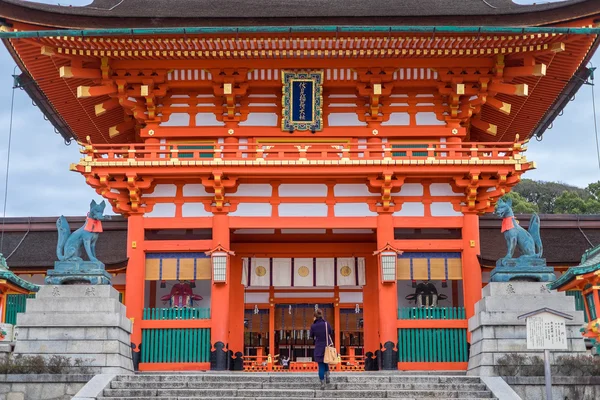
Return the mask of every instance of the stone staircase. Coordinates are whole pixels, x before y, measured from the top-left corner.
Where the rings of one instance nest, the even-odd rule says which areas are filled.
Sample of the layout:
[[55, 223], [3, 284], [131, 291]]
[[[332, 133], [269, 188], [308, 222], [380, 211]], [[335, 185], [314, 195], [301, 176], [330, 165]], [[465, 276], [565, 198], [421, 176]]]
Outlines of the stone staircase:
[[146, 400], [150, 399], [173, 400], [202, 399], [268, 400], [281, 399], [291, 400], [308, 399], [332, 399], [383, 398], [406, 399], [493, 399], [493, 395], [481, 381], [479, 377], [448, 375], [425, 375], [373, 372], [375, 373], [331, 373], [331, 383], [326, 390], [321, 390], [316, 373], [310, 374], [278, 373], [274, 374], [246, 373], [151, 374], [151, 373], [117, 376], [103, 392], [101, 399]]

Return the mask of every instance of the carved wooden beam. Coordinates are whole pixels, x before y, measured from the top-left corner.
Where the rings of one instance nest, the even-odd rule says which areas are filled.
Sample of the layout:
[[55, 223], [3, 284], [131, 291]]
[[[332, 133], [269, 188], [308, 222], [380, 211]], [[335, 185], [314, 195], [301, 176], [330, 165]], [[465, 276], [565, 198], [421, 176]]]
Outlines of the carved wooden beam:
[[522, 96], [528, 96], [528, 84], [511, 84], [496, 82], [491, 82], [488, 87], [490, 92], [500, 93], [504, 94]]
[[540, 77], [546, 75], [547, 67], [545, 64], [536, 64], [534, 65], [518, 67], [508, 67], [504, 68], [504, 77], [512, 77], [531, 76], [535, 76]]
[[511, 104], [499, 100], [494, 97], [488, 97], [486, 103], [497, 110], [506, 115], [509, 115], [511, 111]]
[[105, 95], [113, 94], [117, 93], [117, 88], [113, 85], [104, 85], [100, 86], [79, 86], [77, 89], [77, 98], [84, 98], [95, 97]]
[[480, 119], [476, 118], [472, 118], [471, 121], [471, 125], [491, 135], [495, 136], [497, 133], [497, 126], [493, 124], [483, 121]]
[[116, 108], [120, 106], [119, 99], [117, 98], [113, 98], [111, 99], [106, 101], [102, 103], [95, 105], [95, 112], [96, 116], [100, 116], [111, 110]]
[[113, 138], [117, 136], [122, 134], [128, 130], [132, 129], [135, 125], [136, 121], [133, 119], [129, 119], [131, 120], [125, 121], [115, 126], [110, 127], [109, 130], [109, 134], [110, 138]]
[[98, 69], [83, 68], [79, 68], [71, 66], [62, 66], [59, 70], [59, 76], [62, 78], [70, 78], [93, 79], [102, 79], [102, 72]]

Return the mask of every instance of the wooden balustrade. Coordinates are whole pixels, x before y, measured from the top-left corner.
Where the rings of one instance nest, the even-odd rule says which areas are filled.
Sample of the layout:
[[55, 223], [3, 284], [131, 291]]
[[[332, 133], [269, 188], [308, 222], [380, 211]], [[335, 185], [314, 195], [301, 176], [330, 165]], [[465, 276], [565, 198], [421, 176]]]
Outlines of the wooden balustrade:
[[146, 161], [159, 162], [163, 161], [178, 162], [184, 165], [186, 161], [208, 161], [218, 163], [234, 160], [250, 162], [255, 161], [259, 163], [274, 160], [293, 161], [299, 163], [307, 163], [313, 160], [325, 161], [330, 160], [342, 164], [356, 160], [483, 160], [520, 160], [523, 149], [521, 142], [435, 142], [429, 141], [405, 144], [399, 143], [354, 143], [296, 142], [282, 143], [278, 142], [244, 143], [224, 143], [199, 145], [176, 143], [145, 144], [141, 143], [129, 144], [101, 144], [87, 145], [82, 152], [88, 155], [93, 161], [118, 162]]

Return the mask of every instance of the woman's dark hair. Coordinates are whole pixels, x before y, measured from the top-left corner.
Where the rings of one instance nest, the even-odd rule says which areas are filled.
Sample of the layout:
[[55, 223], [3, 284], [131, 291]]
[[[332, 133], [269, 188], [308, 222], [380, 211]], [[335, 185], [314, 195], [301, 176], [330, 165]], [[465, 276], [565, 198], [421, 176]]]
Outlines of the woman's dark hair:
[[314, 317], [317, 318], [323, 318], [323, 313], [321, 309], [316, 309], [314, 313]]

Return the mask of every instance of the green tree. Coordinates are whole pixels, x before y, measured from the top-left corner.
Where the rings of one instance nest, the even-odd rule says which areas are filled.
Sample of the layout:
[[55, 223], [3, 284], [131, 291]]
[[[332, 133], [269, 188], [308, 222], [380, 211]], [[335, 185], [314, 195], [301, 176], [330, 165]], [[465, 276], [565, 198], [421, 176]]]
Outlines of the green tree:
[[589, 184], [586, 189], [594, 199], [599, 200], [600, 200], [600, 181], [597, 182]]
[[512, 199], [512, 204], [513, 212], [517, 214], [524, 214], [539, 213], [539, 208], [536, 204], [528, 202], [523, 196], [516, 192], [511, 192], [502, 197], [505, 199]]
[[[562, 183], [556, 182], [535, 181], [530, 179], [523, 179], [512, 191], [521, 195], [528, 203], [536, 204], [539, 208], [540, 213], [546, 214], [559, 213], [562, 211], [555, 211], [555, 204], [557, 200], [565, 191], [576, 194], [572, 199], [578, 197], [585, 201], [593, 197], [589, 190], [580, 188]], [[561, 210], [565, 208], [565, 204], [561, 204]], [[563, 198], [563, 203], [568, 200]]]
[[591, 196], [586, 199], [581, 198], [581, 196], [575, 192], [564, 191], [555, 201], [554, 213], [573, 214], [596, 214], [600, 213], [600, 201]]

